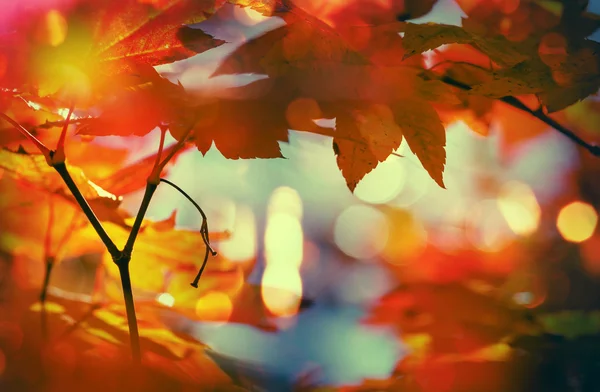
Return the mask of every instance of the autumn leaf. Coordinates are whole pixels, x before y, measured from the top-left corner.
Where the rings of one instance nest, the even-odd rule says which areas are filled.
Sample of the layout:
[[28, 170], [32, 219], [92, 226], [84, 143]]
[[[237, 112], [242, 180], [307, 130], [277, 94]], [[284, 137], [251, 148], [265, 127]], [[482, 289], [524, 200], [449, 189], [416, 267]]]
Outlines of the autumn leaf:
[[339, 111], [340, 115], [336, 118], [336, 136], [333, 140], [335, 151], [337, 155], [337, 163], [345, 178], [349, 189], [353, 191], [360, 180], [399, 147], [402, 140], [402, 132], [395, 122], [394, 115], [389, 107], [381, 105], [373, 105], [368, 107], [354, 107], [350, 106], [347, 112]]
[[[328, 118], [337, 118], [342, 130], [341, 137], [334, 139], [338, 162], [350, 189], [354, 189], [358, 181], [381, 161], [385, 160], [400, 143], [398, 128], [408, 130], [412, 136], [407, 140], [432, 177], [441, 185], [443, 168], [445, 161], [445, 132], [438, 116], [428, 102], [445, 101], [457, 102], [457, 98], [452, 90], [438, 81], [427, 81], [420, 78], [416, 69], [408, 66], [388, 66], [371, 64], [367, 58], [352, 48], [337, 32], [313, 17], [297, 10], [293, 10], [282, 15], [288, 24], [265, 34], [244, 44], [230, 55], [216, 71], [215, 75], [238, 73], [263, 73], [273, 79], [273, 84], [287, 86], [292, 92], [286, 99], [278, 101], [289, 105], [297, 100], [316, 101], [315, 107], [326, 106]], [[384, 119], [370, 119], [360, 132], [349, 128], [346, 121], [349, 117], [346, 103], [358, 101], [359, 108], [392, 106], [397, 113]], [[402, 105], [420, 108], [418, 113], [427, 119], [425, 126], [401, 108]], [[379, 122], [385, 124], [374, 130], [368, 128]], [[307, 131], [319, 133], [319, 129], [312, 128]], [[416, 95], [423, 98], [409, 102]], [[244, 93], [244, 88], [239, 88], [240, 94]], [[375, 113], [373, 118], [383, 115]], [[431, 141], [431, 147], [424, 146]], [[375, 147], [375, 154], [370, 152]]]
[[425, 101], [411, 100], [397, 101], [392, 108], [396, 121], [400, 125], [403, 134], [411, 150], [419, 159], [431, 177], [440, 187], [445, 188], [443, 180], [443, 172], [446, 161], [446, 153], [444, 148], [446, 141], [445, 130], [437, 113], [429, 103]]
[[[446, 284], [426, 284], [420, 283], [406, 285], [385, 295], [367, 317], [366, 322], [371, 324], [395, 326], [400, 336], [409, 339], [420, 336], [425, 339], [419, 351], [426, 357], [435, 357], [441, 355], [453, 356], [458, 355], [461, 360], [486, 355], [489, 361], [493, 353], [484, 353], [486, 348], [521, 334], [538, 334], [541, 330], [540, 326], [529, 318], [526, 311], [504, 301], [495, 298], [493, 293], [479, 293], [460, 283]], [[418, 362], [420, 358], [412, 358]]]
[[[44, 191], [62, 196], [74, 204], [76, 203], [68, 188], [59, 175], [52, 167], [47, 164], [45, 157], [41, 154], [29, 154], [23, 151], [17, 152], [13, 152], [6, 149], [0, 149], [0, 167], [4, 169], [5, 175], [9, 175], [18, 180], [26, 182]], [[67, 166], [71, 176], [83, 195], [90, 203], [93, 207], [96, 206], [98, 211], [102, 212], [101, 218], [105, 220], [111, 220], [115, 222], [122, 222], [123, 217], [116, 212], [121, 202], [121, 198], [104, 190], [88, 179], [84, 172], [79, 168], [68, 165]]]
[[[44, 143], [50, 142], [55, 143], [56, 136], [51, 131], [39, 126], [44, 123], [63, 120], [63, 117], [55, 113], [55, 108], [48, 107], [46, 103], [25, 94], [20, 94], [12, 93], [6, 99], [6, 105], [2, 111], [20, 124], [34, 136]], [[21, 144], [26, 150], [30, 151], [36, 147], [31, 143], [16, 129], [5, 121], [0, 122], [0, 146], [8, 148], [12, 150], [17, 150]]]
[[135, 68], [140, 72], [136, 83], [126, 89], [119, 90], [104, 97], [95, 108], [101, 113], [79, 125], [77, 132], [82, 135], [104, 136], [111, 135], [127, 136], [131, 135], [143, 136], [159, 126], [175, 127], [185, 114], [188, 105], [186, 93], [181, 85], [172, 83], [166, 79], [162, 78], [154, 68], [147, 66]]
[[[49, 391], [56, 387], [78, 390], [83, 388], [120, 390], [140, 389], [151, 391], [184, 388], [209, 388], [216, 391], [241, 391], [206, 353], [209, 347], [187, 336], [171, 332], [164, 324], [153, 308], [138, 307], [139, 330], [143, 354], [141, 369], [130, 371], [128, 350], [129, 340], [124, 306], [113, 303], [100, 306], [78, 300], [61, 298], [51, 294], [44, 313], [40, 305], [30, 300], [31, 296], [27, 291], [27, 301], [23, 301], [26, 308], [17, 310], [25, 343], [12, 352], [6, 352], [7, 370], [3, 375], [2, 385], [12, 389], [11, 385], [35, 385]], [[18, 372], [25, 367], [32, 372], [24, 376]], [[51, 336], [50, 342], [44, 343], [43, 334]], [[49, 375], [42, 380], [36, 375], [43, 373]]]
[[0, 180], [0, 213], [2, 217], [0, 221], [0, 249], [13, 255], [14, 280], [21, 288], [40, 287], [44, 279], [45, 263], [58, 264], [67, 257], [76, 257], [82, 254], [96, 252], [102, 250], [101, 245], [96, 241], [81, 241], [76, 244], [70, 243], [71, 236], [87, 224], [85, 217], [75, 205], [61, 196], [36, 189], [25, 183], [20, 183], [7, 176]]
[[[235, 159], [244, 158], [277, 158], [282, 156], [278, 141], [288, 141], [288, 125], [285, 114], [286, 109], [291, 100], [289, 89], [284, 85], [273, 84], [271, 80], [259, 80], [246, 87], [231, 89], [232, 99], [222, 99], [208, 102], [197, 107], [194, 114], [198, 119], [192, 127], [192, 138], [199, 151], [204, 154], [208, 151], [214, 142], [217, 149], [227, 158]], [[170, 131], [177, 140], [183, 136], [183, 129], [177, 133]], [[245, 94], [248, 99], [241, 99]]]
[[[183, 273], [187, 279], [186, 291], [195, 292], [189, 285], [193, 279], [203, 259], [205, 248], [204, 239], [200, 231], [175, 229], [175, 213], [166, 219], [159, 221], [144, 220], [136, 242], [135, 259], [130, 265], [131, 274], [137, 278], [133, 283], [135, 289], [148, 293], [152, 293], [153, 297], [160, 293], [165, 292], [174, 276], [178, 277]], [[211, 258], [208, 262], [203, 278], [217, 285], [223, 283], [227, 289], [234, 290], [240, 287], [244, 279], [242, 267], [221, 258]], [[105, 226], [106, 231], [117, 246], [123, 246], [127, 240], [130, 230], [129, 226], [124, 227], [107, 222]], [[120, 275], [119, 270], [108, 251], [103, 251], [102, 258], [108, 276], [118, 280]], [[72, 241], [89, 241], [97, 238], [95, 231], [91, 228], [87, 228], [78, 232]], [[211, 241], [217, 241], [224, 238], [224, 233], [210, 233]], [[132, 224], [134, 218], [130, 218], [127, 223]], [[120, 293], [113, 293], [117, 297], [121, 297]], [[209, 279], [213, 273], [216, 279]]]
[[417, 24], [411, 23], [407, 23], [404, 32], [404, 46], [407, 51], [404, 57], [407, 58], [415, 54], [422, 53], [428, 50], [434, 49], [446, 44], [469, 44], [473, 45], [487, 55], [494, 61], [502, 65], [513, 66], [530, 58], [529, 49], [527, 45], [512, 42], [503, 37], [499, 36], [489, 38], [485, 38], [473, 33], [469, 32], [458, 26], [432, 23]]
[[[101, 175], [97, 182], [99, 186], [114, 194], [122, 195], [126, 195], [144, 188], [147, 181], [145, 174], [150, 174], [151, 170], [155, 163], [157, 153], [142, 158], [117, 170], [112, 170], [111, 174]], [[175, 144], [163, 150], [163, 156], [173, 153], [173, 156], [168, 163], [162, 170], [161, 177], [166, 175], [173, 165], [177, 162], [177, 158], [184, 152], [187, 151], [187, 147], [179, 148]], [[84, 167], [90, 164], [85, 162], [78, 164]], [[76, 161], [71, 151], [69, 151], [70, 158]], [[112, 154], [116, 153], [112, 148]]]
[[[25, 49], [30, 49], [28, 69], [32, 70], [30, 85], [33, 81], [41, 96], [51, 95], [62, 91], [62, 98], [78, 98], [79, 107], [95, 97], [98, 92], [113, 91], [119, 87], [127, 84], [127, 75], [140, 66], [153, 66], [184, 59], [224, 43], [199, 30], [184, 25], [203, 21], [222, 5], [221, 1], [203, 1], [179, 0], [155, 2], [140, 2], [132, 0], [116, 3], [105, 0], [91, 2], [77, 2], [70, 7], [64, 7], [34, 16], [42, 26], [46, 26], [54, 34], [32, 43]], [[17, 27], [16, 37], [36, 35], [35, 24]]]

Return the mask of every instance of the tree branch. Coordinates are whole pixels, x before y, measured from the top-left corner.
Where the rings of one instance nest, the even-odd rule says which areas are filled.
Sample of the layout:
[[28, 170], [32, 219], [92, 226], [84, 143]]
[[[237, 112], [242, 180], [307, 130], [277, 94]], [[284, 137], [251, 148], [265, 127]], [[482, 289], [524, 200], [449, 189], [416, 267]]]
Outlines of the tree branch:
[[[575, 143], [587, 150], [594, 156], [600, 157], [600, 146], [594, 145], [586, 142], [573, 132], [561, 124], [544, 113], [541, 109], [535, 110], [531, 109], [518, 99], [512, 96], [507, 96], [505, 97], [499, 98], [499, 100], [515, 108], [525, 112], [533, 116], [546, 124], [570, 139]], [[471, 90], [471, 86], [456, 80], [448, 76], [444, 76], [439, 79], [445, 83], [463, 90], [467, 91]]]
[[122, 257], [130, 259], [137, 236], [153, 195], [157, 188], [158, 184], [147, 182], [144, 195], [134, 223], [130, 232], [128, 239], [124, 248], [122, 252], [123, 253]]
[[59, 163], [52, 166], [59, 174], [73, 195], [81, 209], [88, 219], [91, 224], [106, 247], [111, 256], [117, 257], [120, 253], [117, 247], [108, 235], [101, 223], [80, 191], [70, 175], [66, 166], [65, 163]]

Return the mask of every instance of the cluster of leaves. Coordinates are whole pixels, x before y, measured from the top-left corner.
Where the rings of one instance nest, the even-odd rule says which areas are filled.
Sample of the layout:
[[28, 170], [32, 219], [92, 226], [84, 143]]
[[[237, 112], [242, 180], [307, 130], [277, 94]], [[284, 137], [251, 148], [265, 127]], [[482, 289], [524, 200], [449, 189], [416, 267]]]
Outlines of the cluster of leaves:
[[[508, 10], [504, 2], [459, 2], [468, 16], [461, 27], [439, 24], [415, 24], [396, 21], [426, 14], [436, 2], [390, 2], [387, 7], [373, 8], [369, 1], [329, 7], [314, 1], [279, 2], [229, 1], [235, 5], [251, 8], [265, 15], [281, 17], [287, 24], [248, 41], [227, 57], [213, 75], [252, 73], [270, 77], [242, 87], [227, 89], [208, 102], [195, 97], [181, 86], [161, 77], [150, 67], [185, 58], [225, 43], [199, 30], [182, 24], [200, 22], [224, 5], [218, 1], [176, 1], [150, 4], [130, 0], [116, 6], [107, 1], [92, 5], [75, 2], [64, 8], [60, 21], [37, 20], [48, 15], [42, 13], [6, 34], [11, 40], [1, 45], [7, 64], [1, 83], [13, 92], [51, 98], [55, 107], [74, 101], [89, 119], [79, 122], [79, 135], [144, 135], [157, 126], [167, 126], [175, 139], [191, 138], [203, 154], [214, 144], [227, 158], [271, 158], [281, 156], [278, 142], [287, 140], [288, 128], [333, 136], [339, 166], [351, 191], [365, 174], [395, 151], [404, 138], [434, 180], [442, 187], [445, 158], [445, 121], [457, 119], [448, 113], [469, 111], [481, 122], [491, 113], [491, 98], [536, 94], [540, 112], [557, 112], [597, 91], [600, 82], [596, 42], [585, 39], [599, 26], [597, 21], [583, 11], [587, 2], [513, 2], [520, 8]], [[60, 41], [53, 42], [39, 32], [39, 23], [57, 29]], [[450, 45], [433, 55], [434, 67], [426, 67], [421, 53], [444, 45]], [[315, 119], [336, 118], [336, 132], [317, 126]], [[4, 109], [21, 121], [25, 113], [12, 107]], [[536, 26], [535, 30], [515, 33], [516, 26]], [[16, 50], [21, 56], [8, 56]], [[476, 50], [464, 50], [468, 44]]]

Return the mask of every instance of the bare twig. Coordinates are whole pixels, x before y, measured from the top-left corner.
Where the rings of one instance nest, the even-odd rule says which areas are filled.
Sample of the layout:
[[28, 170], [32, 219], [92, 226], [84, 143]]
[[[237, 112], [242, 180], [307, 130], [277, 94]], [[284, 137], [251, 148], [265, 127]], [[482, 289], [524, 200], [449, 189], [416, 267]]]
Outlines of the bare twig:
[[[536, 110], [530, 108], [518, 99], [512, 96], [506, 96], [499, 99], [500, 101], [529, 114], [533, 116], [567, 137], [577, 144], [590, 152], [593, 156], [600, 156], [600, 146], [594, 145], [587, 142], [582, 139], [572, 131], [567, 128], [555, 120], [546, 115], [541, 108]], [[444, 76], [439, 79], [447, 84], [461, 89], [467, 91], [472, 90], [471, 86], [456, 80], [448, 76]]]

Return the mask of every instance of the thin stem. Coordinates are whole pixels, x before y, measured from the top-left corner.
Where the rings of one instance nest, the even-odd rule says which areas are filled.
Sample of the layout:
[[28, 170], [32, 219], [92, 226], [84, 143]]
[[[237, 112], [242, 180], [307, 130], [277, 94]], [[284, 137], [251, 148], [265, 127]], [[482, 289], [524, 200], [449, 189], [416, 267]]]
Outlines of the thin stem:
[[65, 164], [66, 163], [59, 163], [53, 166], [59, 174], [73, 195], [75, 199], [102, 241], [113, 258], [118, 256], [120, 253], [117, 247], [110, 238], [99, 220], [95, 214], [71, 177]]
[[133, 251], [134, 244], [139, 233], [143, 220], [148, 208], [153, 195], [158, 187], [158, 184], [147, 182], [144, 195], [139, 209], [125, 246], [122, 252], [123, 253], [122, 257], [126, 257], [130, 258]]
[[34, 136], [26, 129], [17, 122], [10, 117], [0, 111], [0, 117], [7, 121], [12, 125], [24, 136], [32, 142], [42, 153], [46, 157], [47, 161], [50, 159], [50, 150], [38, 139]]
[[134, 301], [132, 290], [129, 268], [129, 260], [123, 260], [117, 264], [119, 269], [125, 304], [130, 337], [131, 350], [132, 354], [132, 359], [135, 364], [141, 364], [141, 351], [139, 334]]
[[40, 295], [40, 301], [42, 305], [42, 307], [45, 303], [47, 295], [47, 292], [49, 285], [51, 274], [54, 264], [55, 260], [54, 257], [49, 256], [45, 260], [45, 271], [43, 283], [42, 288]]
[[[499, 99], [501, 101], [515, 108], [525, 112], [533, 116], [567, 137], [577, 144], [590, 152], [593, 156], [600, 156], [600, 146], [589, 144], [578, 136], [576, 134], [545, 114], [541, 109], [535, 110], [531, 109], [518, 99], [512, 96], [506, 96]], [[467, 91], [472, 89], [471, 86], [444, 75], [440, 80], [445, 83], [463, 90]]]
[[208, 225], [208, 221], [206, 215], [200, 206], [182, 189], [171, 181], [161, 178], [160, 181], [166, 183], [174, 188], [182, 194], [188, 200], [193, 204], [200, 213], [203, 219], [200, 231], [202, 237], [205, 243], [206, 247], [205, 253], [202, 265], [197, 274], [195, 278], [191, 284], [193, 287], [198, 288], [198, 284], [202, 274], [207, 264], [209, 252], [214, 256], [216, 256], [217, 252], [213, 250], [210, 244]]
[[194, 205], [201, 215], [203, 219], [201, 230], [205, 244], [209, 249], [212, 255], [214, 256], [218, 253], [213, 250], [210, 246], [208, 234], [207, 217], [203, 210], [185, 191], [175, 184], [167, 179], [161, 178], [160, 181], [168, 184], [174, 188], [178, 191], [189, 201]]

